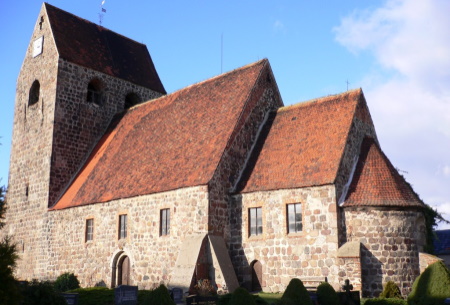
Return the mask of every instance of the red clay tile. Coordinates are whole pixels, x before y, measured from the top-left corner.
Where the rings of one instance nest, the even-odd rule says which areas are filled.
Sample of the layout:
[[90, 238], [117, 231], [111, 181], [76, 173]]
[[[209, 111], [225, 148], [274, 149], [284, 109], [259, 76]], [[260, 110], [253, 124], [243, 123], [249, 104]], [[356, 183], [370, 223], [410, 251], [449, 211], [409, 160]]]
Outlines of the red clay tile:
[[400, 207], [424, 207], [424, 204], [410, 186], [394, 167], [373, 139], [367, 138], [363, 142], [356, 170], [345, 201], [342, 207], [367, 206]]
[[72, 184], [53, 209], [60, 209], [80, 205], [102, 202], [171, 190], [184, 187], [207, 184], [211, 179], [253, 88], [263, 70], [270, 68], [267, 59], [186, 88], [171, 94], [131, 108], [121, 117], [117, 117], [92, 154]]
[[278, 110], [252, 170], [244, 186], [240, 188], [242, 193], [270, 190], [307, 187], [334, 183], [351, 125], [362, 91], [359, 89], [336, 95], [322, 98], [282, 108]]

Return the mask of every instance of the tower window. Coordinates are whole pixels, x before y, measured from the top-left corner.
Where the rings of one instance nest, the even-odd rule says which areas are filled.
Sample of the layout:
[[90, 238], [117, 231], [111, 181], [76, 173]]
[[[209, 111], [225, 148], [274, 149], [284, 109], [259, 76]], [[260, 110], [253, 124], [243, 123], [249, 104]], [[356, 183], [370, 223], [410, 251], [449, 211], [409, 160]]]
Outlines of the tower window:
[[102, 103], [102, 92], [103, 86], [100, 80], [96, 79], [94, 79], [88, 84], [87, 93], [87, 102], [93, 104], [97, 105], [101, 105]]
[[140, 97], [135, 93], [132, 92], [132, 93], [127, 94], [127, 95], [125, 99], [125, 103], [124, 108], [127, 109], [131, 108], [131, 107], [136, 105], [140, 103], [141, 101]]
[[30, 106], [36, 104], [39, 100], [40, 88], [40, 84], [38, 80], [35, 80], [32, 85], [29, 92], [29, 98], [28, 105]]

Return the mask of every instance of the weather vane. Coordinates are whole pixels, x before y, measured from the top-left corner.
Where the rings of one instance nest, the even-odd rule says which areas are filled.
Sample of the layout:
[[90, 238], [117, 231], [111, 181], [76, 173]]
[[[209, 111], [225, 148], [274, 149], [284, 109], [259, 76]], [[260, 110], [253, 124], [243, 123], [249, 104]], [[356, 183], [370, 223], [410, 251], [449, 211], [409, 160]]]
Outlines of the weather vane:
[[106, 0], [103, 0], [101, 3], [101, 7], [100, 5], [101, 10], [99, 14], [98, 13], [99, 17], [99, 24], [101, 27], [103, 19], [104, 15], [105, 12], [106, 14], [106, 9], [102, 6], [104, 5]]

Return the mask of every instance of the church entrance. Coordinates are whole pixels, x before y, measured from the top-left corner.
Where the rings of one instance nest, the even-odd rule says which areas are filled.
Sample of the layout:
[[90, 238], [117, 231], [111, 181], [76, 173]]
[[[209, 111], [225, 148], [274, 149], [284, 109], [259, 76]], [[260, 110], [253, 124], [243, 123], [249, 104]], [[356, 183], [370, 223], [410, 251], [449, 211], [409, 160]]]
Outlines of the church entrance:
[[118, 285], [130, 285], [130, 261], [128, 256], [124, 256], [119, 262], [118, 267]]
[[252, 262], [250, 266], [251, 268], [251, 290], [255, 292], [256, 291], [261, 291], [262, 289], [261, 285], [262, 281], [262, 263], [257, 260], [256, 260]]
[[115, 287], [121, 285], [131, 285], [131, 280], [130, 276], [131, 272], [131, 264], [129, 256], [125, 252], [121, 251], [115, 255], [112, 264], [112, 270], [111, 287]]

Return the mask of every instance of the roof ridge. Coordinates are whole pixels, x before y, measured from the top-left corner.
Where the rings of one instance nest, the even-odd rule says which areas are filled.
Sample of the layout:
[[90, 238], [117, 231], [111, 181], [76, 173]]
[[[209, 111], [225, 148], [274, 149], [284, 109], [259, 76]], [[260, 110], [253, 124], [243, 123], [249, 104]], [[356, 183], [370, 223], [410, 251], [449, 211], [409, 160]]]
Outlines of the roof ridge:
[[290, 110], [292, 109], [306, 107], [312, 105], [312, 104], [323, 103], [327, 102], [334, 98], [337, 98], [356, 93], [362, 94], [362, 89], [360, 88], [356, 88], [358, 89], [353, 89], [343, 92], [336, 94], [332, 94], [325, 96], [320, 97], [318, 98], [314, 98], [304, 101], [299, 102], [294, 104], [282, 107], [280, 107], [277, 111], [277, 112], [281, 112]]
[[69, 12], [46, 2], [44, 2], [45, 7], [47, 8], [48, 6], [52, 8], [60, 11], [64, 13], [72, 16], [80, 20], [92, 25], [96, 27], [101, 31], [108, 31], [128, 40], [146, 47], [146, 44], [137, 41], [115, 31], [105, 27], [97, 24], [93, 22]]
[[263, 63], [268, 62], [268, 58], [264, 58], [264, 59], [254, 62], [238, 68], [232, 70], [212, 77], [207, 79], [187, 86], [170, 93], [159, 97], [154, 99], [151, 99], [141, 103], [129, 108], [129, 110], [134, 109], [140, 107], [149, 103], [154, 103], [161, 99], [170, 98], [172, 95], [181, 93], [181, 92], [189, 90], [195, 87], [199, 86], [226, 76], [232, 73], [235, 73], [241, 70], [244, 70]]

